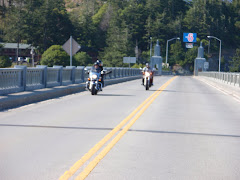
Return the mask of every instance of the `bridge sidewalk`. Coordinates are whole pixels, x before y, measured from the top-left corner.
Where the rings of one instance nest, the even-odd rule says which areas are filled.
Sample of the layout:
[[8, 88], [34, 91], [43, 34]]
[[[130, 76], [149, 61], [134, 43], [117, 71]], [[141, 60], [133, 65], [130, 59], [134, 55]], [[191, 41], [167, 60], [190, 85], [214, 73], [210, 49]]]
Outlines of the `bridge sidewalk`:
[[236, 84], [235, 87], [233, 83], [231, 84], [228, 83], [228, 84], [220, 80], [219, 80], [212, 78], [201, 76], [195, 76], [193, 77], [209, 85], [214, 87], [219, 90], [234, 97], [240, 101], [240, 88], [238, 84]]

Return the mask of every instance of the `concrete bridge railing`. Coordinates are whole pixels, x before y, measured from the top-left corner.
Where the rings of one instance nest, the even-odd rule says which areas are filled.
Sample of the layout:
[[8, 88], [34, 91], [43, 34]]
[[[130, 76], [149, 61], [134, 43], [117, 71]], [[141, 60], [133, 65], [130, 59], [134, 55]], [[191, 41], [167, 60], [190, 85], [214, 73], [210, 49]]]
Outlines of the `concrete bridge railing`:
[[[32, 90], [51, 87], [60, 86], [65, 86], [71, 84], [77, 84], [85, 82], [88, 77], [88, 75], [84, 69], [84, 66], [77, 66], [79, 67], [70, 66], [64, 67], [60, 66], [56, 66], [50, 67], [40, 65], [35, 68], [28, 68], [25, 66], [16, 66], [13, 68], [0, 68], [0, 95], [2, 95], [17, 92]], [[126, 77], [134, 76], [138, 76], [141, 74], [141, 70], [136, 68], [109, 67], [104, 68], [112, 73], [107, 75], [105, 79], [112, 79]], [[85, 68], [88, 70], [92, 67], [89, 66]]]
[[220, 72], [199, 72], [198, 74], [199, 76], [203, 76], [212, 78], [217, 79], [225, 83], [236, 86], [240, 87], [240, 73], [236, 73]]

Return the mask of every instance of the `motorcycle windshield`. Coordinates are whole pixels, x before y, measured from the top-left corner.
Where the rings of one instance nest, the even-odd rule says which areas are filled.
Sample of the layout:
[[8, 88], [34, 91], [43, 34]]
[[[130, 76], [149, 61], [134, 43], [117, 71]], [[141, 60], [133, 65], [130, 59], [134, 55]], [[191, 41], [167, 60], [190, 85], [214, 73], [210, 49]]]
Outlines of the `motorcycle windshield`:
[[89, 72], [89, 77], [92, 77], [97, 76], [98, 79], [100, 75], [100, 72], [99, 72], [95, 70], [96, 71], [92, 70]]

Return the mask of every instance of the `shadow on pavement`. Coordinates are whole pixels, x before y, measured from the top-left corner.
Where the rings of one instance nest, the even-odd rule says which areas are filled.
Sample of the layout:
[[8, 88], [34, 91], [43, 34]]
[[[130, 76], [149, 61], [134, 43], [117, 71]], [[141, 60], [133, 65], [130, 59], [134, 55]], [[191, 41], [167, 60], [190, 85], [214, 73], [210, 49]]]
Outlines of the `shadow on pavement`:
[[[236, 135], [220, 134], [201, 133], [190, 132], [186, 132], [168, 131], [148, 130], [147, 130], [129, 129], [128, 131], [132, 132], [149, 133], [166, 134], [170, 134], [187, 135], [205, 136], [226, 137], [240, 138], [240, 135]], [[112, 128], [105, 128], [87, 127], [74, 127], [68, 126], [70, 127], [64, 126], [53, 126], [35, 125], [28, 125], [6, 124], [0, 124], [0, 127], [14, 127], [31, 128], [44, 128], [61, 129], [68, 129], [85, 130], [97, 130], [110, 131], [114, 129]], [[121, 128], [120, 130], [122, 130]]]
[[99, 128], [83, 127], [75, 127], [59, 126], [52, 126], [36, 125], [24, 125], [24, 124], [22, 125], [18, 124], [20, 125], [16, 124], [0, 124], [0, 127], [16, 127], [31, 128], [46, 128], [61, 129], [75, 129], [90, 130], [111, 130], [114, 128]]
[[131, 95], [117, 94], [97, 94], [97, 96], [134, 96], [136, 95]]
[[240, 138], [240, 135], [234, 135], [222, 134], [218, 134], [202, 133], [186, 132], [181, 132], [169, 131], [165, 131], [149, 130], [141, 130], [133, 129], [129, 129], [129, 131], [134, 132], [152, 133], [167, 134], [176, 134], [180, 135], [178, 134], [185, 135], [190, 135], [205, 136], [214, 136], [225, 137], [229, 137]]

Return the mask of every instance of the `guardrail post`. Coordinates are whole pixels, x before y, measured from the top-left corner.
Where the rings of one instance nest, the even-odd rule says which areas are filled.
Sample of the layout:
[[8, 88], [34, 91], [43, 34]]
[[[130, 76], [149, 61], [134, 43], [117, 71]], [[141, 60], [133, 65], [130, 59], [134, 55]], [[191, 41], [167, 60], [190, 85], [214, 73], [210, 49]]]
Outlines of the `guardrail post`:
[[71, 79], [73, 85], [75, 82], [75, 77], [76, 67], [74, 66], [66, 66], [67, 69], [71, 69]]
[[226, 79], [227, 78], [226, 80], [228, 85], [228, 73], [227, 73], [226, 77], [227, 75]]
[[112, 79], [115, 77], [113, 75], [114, 71], [113, 73], [113, 68], [111, 67], [108, 69], [112, 72], [109, 74], [111, 80]]
[[54, 65], [53, 68], [55, 68], [59, 69], [58, 72], [58, 81], [60, 84], [61, 87], [62, 85], [62, 78], [63, 66]]
[[238, 75], [239, 86], [240, 88], [240, 72]]
[[[76, 68], [81, 70], [81, 79], [83, 83], [85, 79], [84, 76], [85, 78], [84, 66], [76, 66], [78, 67]], [[76, 78], [76, 77], [75, 76], [75, 78]]]
[[237, 78], [237, 76], [238, 75], [234, 74], [234, 86], [235, 86]]
[[123, 77], [122, 74], [122, 68], [119, 68], [119, 77]]
[[21, 84], [23, 88], [23, 91], [27, 90], [26, 89], [26, 82], [27, 68], [26, 66], [16, 65], [15, 64], [14, 68], [22, 69], [22, 74], [20, 82], [21, 81], [20, 85]]
[[114, 78], [115, 80], [116, 76], [116, 67], [112, 67], [112, 78]]
[[37, 65], [36, 68], [42, 68], [43, 69], [43, 73], [42, 82], [44, 86], [45, 89], [47, 86], [47, 66], [45, 65]]
[[120, 71], [118, 67], [116, 67], [116, 74], [115, 78], [118, 78], [119, 76]]

